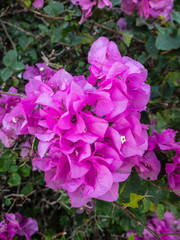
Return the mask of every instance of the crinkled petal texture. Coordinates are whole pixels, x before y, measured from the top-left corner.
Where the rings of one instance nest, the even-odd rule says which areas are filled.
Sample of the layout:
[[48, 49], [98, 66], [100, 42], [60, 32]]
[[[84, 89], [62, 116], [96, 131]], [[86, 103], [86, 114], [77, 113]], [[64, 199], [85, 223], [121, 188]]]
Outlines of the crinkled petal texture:
[[[44, 64], [36, 64], [36, 68], [27, 66], [24, 78], [30, 81], [25, 85], [26, 98], [7, 98], [9, 103], [1, 108], [1, 120], [0, 139], [5, 135], [12, 137], [3, 140], [8, 145], [12, 145], [14, 140], [19, 136], [27, 134], [34, 136], [38, 139], [38, 150], [33, 160], [33, 170], [40, 170], [45, 172], [46, 186], [56, 190], [62, 188], [67, 191], [71, 199], [72, 207], [81, 207], [93, 198], [109, 201], [115, 201], [118, 197], [119, 182], [125, 181], [131, 175], [131, 170], [134, 166], [140, 177], [156, 180], [160, 170], [160, 164], [153, 152], [147, 152], [148, 144], [147, 126], [140, 123], [141, 111], [146, 110], [146, 105], [149, 100], [150, 88], [146, 81], [147, 71], [142, 64], [127, 57], [122, 57], [116, 44], [104, 37], [100, 37], [92, 46], [88, 55], [88, 59], [90, 66], [90, 75], [87, 82], [84, 76], [73, 76], [61, 68], [56, 73]], [[77, 4], [83, 4], [84, 11], [89, 11], [89, 3], [93, 4], [94, 1], [73, 1]], [[109, 0], [102, 0], [98, 2], [100, 7], [111, 5]], [[159, 140], [163, 146], [167, 146], [166, 140]], [[22, 146], [30, 146], [26, 142]], [[22, 152], [25, 157], [28, 152]], [[163, 133], [168, 136], [174, 134]]]
[[174, 0], [149, 0], [150, 10], [150, 15], [155, 18], [156, 18], [160, 15], [164, 16], [167, 22], [170, 18], [170, 15], [173, 10], [173, 6]]
[[150, 14], [153, 18], [158, 18], [159, 15], [161, 15], [165, 17], [165, 18], [167, 22], [170, 18], [170, 15], [173, 10], [173, 6], [174, 0], [122, 0], [121, 7], [122, 11], [129, 15], [131, 14], [137, 9], [139, 14], [142, 19], [143, 15], [146, 19]]
[[4, 215], [2, 222], [0, 222], [0, 239], [9, 240], [13, 240], [15, 235], [24, 236], [26, 237], [26, 240], [31, 240], [31, 236], [37, 232], [38, 230], [38, 225], [36, 220], [32, 218], [27, 218], [23, 217], [20, 213], [14, 213], [16, 214], [10, 213]]

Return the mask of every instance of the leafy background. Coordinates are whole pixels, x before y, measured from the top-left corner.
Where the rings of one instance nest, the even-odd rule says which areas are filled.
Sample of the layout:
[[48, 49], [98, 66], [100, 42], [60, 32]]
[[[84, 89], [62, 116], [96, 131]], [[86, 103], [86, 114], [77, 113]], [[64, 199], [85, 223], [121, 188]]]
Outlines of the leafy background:
[[[178, 81], [180, 77], [180, 2], [176, 0], [174, 4], [175, 11], [171, 14], [172, 19], [167, 22], [161, 16], [158, 20], [148, 19], [150, 20], [141, 19], [135, 12], [130, 16], [125, 15], [120, 9], [120, 0], [113, 0], [113, 7], [102, 9], [93, 8], [93, 15], [81, 25], [78, 24], [82, 14], [80, 8], [74, 5], [69, 1], [46, 1], [43, 9], [38, 10], [33, 8], [31, 0], [2, 0], [0, 4], [0, 53], [2, 57], [0, 64], [0, 83], [2, 91], [7, 91], [11, 85], [23, 92], [26, 81], [22, 77], [26, 64], [33, 65], [39, 62], [45, 62], [54, 69], [64, 68], [72, 74], [83, 74], [87, 77], [89, 73], [87, 59], [87, 55], [91, 45], [99, 36], [104, 36], [116, 42], [121, 53], [139, 61], [148, 69], [148, 82], [151, 86], [151, 97], [148, 107], [148, 111], [142, 113], [142, 123], [150, 124], [151, 119], [156, 118], [156, 129], [159, 133], [164, 129], [171, 128], [178, 131], [180, 124], [180, 109], [179, 105], [180, 87]], [[125, 233], [133, 228], [141, 235], [144, 229], [111, 203], [94, 200], [94, 204], [78, 209], [71, 209], [69, 198], [64, 190], [54, 191], [45, 187], [43, 172], [33, 172], [31, 166], [31, 155], [27, 158], [20, 157], [20, 149], [19, 144], [25, 140], [22, 136], [12, 148], [7, 149], [0, 145], [0, 188], [1, 216], [7, 212], [19, 212], [37, 219], [40, 231], [31, 239], [62, 239], [81, 239], [126, 239]], [[139, 220], [146, 224], [148, 217], [154, 216], [154, 211], [157, 210], [158, 219], [162, 219], [165, 211], [170, 210], [180, 219], [180, 202], [178, 196], [167, 190], [168, 186], [165, 174], [165, 164], [174, 154], [167, 152], [158, 155], [162, 165], [162, 170], [158, 180], [153, 183], [140, 179], [134, 171], [127, 181], [120, 184], [118, 204], [127, 206]], [[127, 30], [120, 32], [116, 22], [121, 17], [125, 17], [127, 22]]]

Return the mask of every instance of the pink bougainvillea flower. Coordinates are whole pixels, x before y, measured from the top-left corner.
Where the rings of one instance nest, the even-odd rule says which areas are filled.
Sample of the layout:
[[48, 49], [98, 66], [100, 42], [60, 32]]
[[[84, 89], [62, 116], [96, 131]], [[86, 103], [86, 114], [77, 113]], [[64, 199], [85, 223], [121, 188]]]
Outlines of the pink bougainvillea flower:
[[[179, 238], [178, 234], [180, 230], [180, 220], [176, 219], [176, 217], [170, 212], [165, 212], [162, 220], [158, 220], [157, 212], [156, 214], [155, 212], [155, 216], [152, 218], [148, 220], [148, 227], [152, 230], [158, 234], [168, 234], [160, 237], [163, 240], [179, 240]], [[150, 232], [145, 229], [142, 235], [143, 236], [137, 236], [136, 232], [133, 230], [129, 231], [127, 234], [127, 236], [131, 236], [132, 232], [134, 236], [134, 240], [155, 240], [155, 238]], [[177, 232], [177, 236], [176, 234]]]
[[147, 20], [147, 18], [150, 14], [153, 18], [158, 18], [159, 15], [161, 15], [165, 17], [166, 21], [170, 19], [170, 14], [173, 10], [173, 4], [174, 0], [122, 0], [121, 7], [122, 11], [129, 15], [136, 9], [138, 9], [138, 12], [141, 18], [144, 16]]
[[118, 19], [120, 20], [117, 21], [117, 25], [118, 25], [120, 31], [126, 30], [127, 28], [127, 23], [125, 18], [122, 17]]
[[170, 18], [170, 15], [173, 10], [173, 6], [174, 0], [149, 0], [150, 11], [150, 15], [154, 18], [158, 18], [159, 15], [161, 15], [165, 17], [165, 18], [167, 22]]
[[33, 2], [33, 6], [36, 8], [42, 8], [44, 4], [44, 0], [36, 0]]
[[98, 8], [105, 8], [103, 7], [107, 6], [111, 8], [112, 6], [112, 2], [109, 0], [98, 0]]
[[96, 1], [94, 0], [93, 1], [89, 0], [71, 0], [73, 4], [78, 5], [81, 7], [82, 12], [82, 16], [80, 21], [79, 24], [82, 24], [86, 18], [90, 17], [92, 14], [92, 9], [95, 4], [96, 6]]
[[157, 158], [154, 152], [153, 151], [149, 151], [144, 154], [143, 157], [139, 158], [137, 163], [136, 166], [136, 170], [141, 178], [145, 179], [149, 178], [151, 180], [157, 180], [157, 178], [159, 174], [161, 169], [161, 165], [159, 160]]
[[132, 13], [137, 7], [138, 11], [138, 12], [141, 18], [144, 16], [146, 19], [149, 15], [149, 10], [150, 12], [148, 0], [122, 0], [121, 7], [122, 11], [129, 15], [132, 14]]
[[33, 66], [26, 65], [26, 69], [24, 73], [23, 72], [23, 77], [25, 80], [29, 80], [35, 77], [40, 75], [42, 77], [43, 81], [47, 82], [55, 73], [54, 70], [53, 70], [49, 67], [48, 67], [46, 63], [37, 63], [35, 67]]
[[[81, 19], [79, 23], [82, 24], [85, 20], [86, 19], [92, 15], [92, 10], [93, 6], [97, 5], [96, 4], [96, 0], [71, 0], [72, 3], [76, 5], [79, 5], [80, 6], [82, 11], [82, 15]], [[105, 8], [103, 7], [107, 6], [111, 8], [112, 6], [112, 2], [109, 0], [98, 0], [98, 8]]]
[[177, 132], [172, 129], [163, 130], [163, 132], [161, 134], [157, 133], [155, 129], [153, 129], [153, 131], [152, 136], [149, 136], [148, 143], [148, 149], [151, 150], [157, 150], [155, 151], [162, 150], [162, 151], [169, 150], [176, 150], [180, 149], [180, 145], [179, 142], [175, 142], [175, 137]]
[[[8, 97], [2, 96], [1, 100], [0, 116], [1, 122], [0, 137], [6, 146], [12, 146], [15, 139], [22, 135], [30, 135], [38, 139], [38, 148], [33, 157], [33, 170], [45, 171], [46, 186], [56, 190], [62, 188], [67, 191], [71, 199], [71, 207], [82, 207], [94, 198], [106, 201], [115, 201], [118, 197], [119, 182], [125, 181], [129, 176], [134, 166], [140, 177], [156, 180], [160, 170], [160, 164], [153, 152], [154, 148], [148, 150], [148, 138], [147, 131], [148, 127], [140, 122], [141, 111], [146, 110], [146, 106], [150, 96], [150, 88], [146, 81], [147, 71], [142, 64], [128, 57], [122, 57], [116, 44], [104, 37], [102, 37], [93, 43], [88, 55], [88, 59], [90, 66], [90, 75], [87, 82], [84, 76], [73, 76], [63, 69], [55, 72], [45, 64], [36, 64], [36, 67], [28, 67], [23, 77], [29, 81], [25, 87], [25, 98]], [[168, 139], [174, 139], [174, 134], [167, 131], [162, 139], [156, 132], [153, 138], [155, 147], [170, 149], [177, 148], [177, 144], [169, 145]], [[26, 157], [30, 148], [30, 142], [25, 142], [21, 146], [26, 147], [20, 155]], [[99, 1], [100, 6], [109, 5], [110, 1]], [[76, 4], [83, 3], [85, 7], [89, 7], [89, 1], [83, 2], [76, 2]], [[10, 90], [17, 92], [14, 88]]]
[[167, 163], [166, 166], [166, 173], [168, 174], [167, 179], [168, 177], [168, 183], [170, 188], [175, 191], [179, 191], [179, 193], [177, 192], [175, 192], [176, 194], [180, 196], [180, 155], [180, 151], [177, 151], [177, 155], [173, 158], [174, 163]]
[[2, 222], [0, 222], [0, 239], [9, 240], [13, 240], [15, 235], [24, 236], [26, 237], [26, 240], [31, 240], [31, 236], [37, 232], [38, 230], [38, 225], [36, 220], [32, 218], [27, 218], [23, 217], [20, 213], [14, 213], [16, 214], [10, 213], [4, 215]]

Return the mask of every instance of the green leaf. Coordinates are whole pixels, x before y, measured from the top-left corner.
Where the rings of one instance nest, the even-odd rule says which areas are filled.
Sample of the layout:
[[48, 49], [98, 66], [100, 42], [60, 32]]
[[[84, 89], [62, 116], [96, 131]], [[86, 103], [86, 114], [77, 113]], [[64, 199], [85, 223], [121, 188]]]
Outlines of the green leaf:
[[130, 202], [128, 203], [123, 203], [123, 205], [134, 208], [138, 208], [138, 201], [142, 200], [144, 197], [145, 196], [134, 194], [136, 193], [131, 193], [130, 196]]
[[44, 179], [42, 175], [37, 175], [35, 178], [36, 185], [37, 184], [43, 186], [45, 185], [45, 183]]
[[174, 11], [170, 14], [171, 16], [176, 22], [180, 24], [180, 13], [176, 11]]
[[158, 221], [162, 219], [163, 219], [164, 215], [165, 209], [164, 205], [160, 204], [158, 204], [157, 209]]
[[175, 85], [171, 82], [166, 81], [163, 85], [161, 91], [163, 98], [163, 99], [167, 99], [171, 98], [175, 89]]
[[26, 184], [22, 189], [20, 193], [26, 195], [27, 195], [33, 191], [33, 185], [31, 184]]
[[79, 45], [81, 42], [82, 36], [71, 36], [71, 41], [70, 45], [73, 46]]
[[55, 1], [50, 1], [48, 6], [45, 7], [44, 10], [46, 13], [50, 15], [55, 17], [62, 13], [64, 9], [64, 5], [62, 3]]
[[63, 31], [64, 29], [68, 28], [69, 24], [70, 23], [66, 22], [62, 24], [61, 25], [60, 27], [53, 30], [51, 35], [51, 39], [52, 43], [55, 43], [61, 41], [64, 36]]
[[165, 28], [159, 27], [159, 32], [158, 36], [156, 40], [155, 47], [156, 45], [157, 49], [162, 50], [168, 50], [175, 49], [179, 48], [180, 44], [180, 35], [179, 37], [176, 33], [176, 35], [173, 35], [173, 28], [169, 27], [170, 28]]
[[26, 48], [31, 42], [34, 42], [34, 39], [32, 37], [28, 37], [23, 35], [24, 36], [21, 36], [18, 40], [19, 44], [22, 48]]
[[146, 213], [148, 210], [149, 212], [149, 210], [151, 206], [151, 202], [147, 199], [145, 199], [147, 198], [143, 199], [143, 210], [141, 210], [142, 213]]
[[29, 8], [31, 7], [31, 0], [24, 0], [24, 4]]
[[55, 16], [56, 18], [57, 14], [57, 10], [52, 6], [49, 6], [49, 5], [45, 7], [44, 8], [45, 13], [50, 14], [48, 15]]
[[180, 72], [169, 72], [165, 77], [166, 80], [168, 80], [168, 82], [172, 82], [175, 86], [178, 86], [179, 85], [178, 81], [180, 78]]
[[[154, 203], [156, 206], [161, 200], [165, 200], [168, 199], [169, 193], [168, 191], [164, 190], [165, 189], [158, 188], [152, 185], [149, 185], [147, 193], [147, 195], [151, 196], [150, 197], [150, 201]], [[157, 121], [158, 123], [158, 118]], [[164, 128], [163, 126], [162, 129]]]
[[147, 56], [146, 52], [143, 51], [139, 57], [138, 56], [138, 61], [143, 64], [145, 64], [146, 60], [147, 60]]
[[6, 55], [5, 55], [3, 59], [3, 63], [4, 63], [6, 67], [12, 67], [12, 69], [14, 65], [17, 61], [17, 51], [15, 50], [9, 50]]
[[132, 234], [129, 236], [128, 235], [128, 240], [134, 240], [135, 236], [134, 237], [134, 233], [130, 233]]
[[20, 172], [18, 173], [22, 175], [20, 176], [27, 177], [29, 176], [31, 171], [31, 167], [27, 165], [23, 165], [23, 166], [19, 168], [18, 172]]
[[153, 59], [157, 59], [158, 57], [158, 51], [155, 45], [155, 43], [156, 39], [154, 37], [150, 37], [146, 43], [145, 44], [146, 51], [151, 55]]
[[151, 99], [154, 99], [159, 97], [160, 95], [160, 89], [158, 85], [154, 85], [154, 87], [152, 84], [151, 89]]
[[5, 201], [5, 205], [8, 206], [12, 205], [11, 204], [11, 200], [10, 199], [6, 199]]
[[120, 7], [121, 0], [112, 0], [112, 7], [119, 5]]
[[13, 70], [8, 67], [6, 68], [5, 68], [1, 70], [1, 74], [0, 74], [2, 78], [3, 81], [5, 81], [11, 77], [13, 73]]
[[17, 173], [12, 173], [12, 175], [11, 173], [8, 181], [8, 184], [11, 186], [16, 186], [20, 185], [21, 181], [21, 178], [19, 174]]
[[83, 36], [81, 40], [81, 44], [92, 44], [94, 42], [94, 38], [91, 34], [87, 33], [85, 34], [83, 34]]
[[17, 156], [16, 154], [16, 156], [12, 154], [10, 150], [5, 150], [1, 157], [0, 162], [0, 172], [2, 172], [9, 171], [10, 167], [15, 164], [15, 160]]
[[127, 32], [123, 31], [125, 32], [122, 32], [123, 39], [124, 43], [128, 46], [126, 47], [129, 47], [132, 39], [134, 35], [131, 33]]
[[65, 227], [66, 225], [66, 227], [70, 225], [71, 224], [71, 220], [69, 216], [65, 215], [63, 215], [62, 217], [61, 215], [59, 222], [60, 226]]
[[18, 71], [22, 70], [26, 68], [24, 64], [20, 62], [16, 62], [14, 66], [13, 67], [14, 70]]
[[9, 171], [12, 172], [17, 172], [19, 168], [19, 166], [14, 165], [10, 167]]

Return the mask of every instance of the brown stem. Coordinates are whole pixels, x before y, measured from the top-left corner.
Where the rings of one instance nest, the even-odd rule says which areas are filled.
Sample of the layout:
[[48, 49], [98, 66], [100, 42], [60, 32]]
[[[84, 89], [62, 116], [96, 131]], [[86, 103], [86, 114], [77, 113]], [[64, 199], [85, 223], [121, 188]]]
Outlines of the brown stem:
[[166, 187], [162, 186], [159, 185], [155, 183], [148, 179], [145, 181], [147, 181], [154, 186], [155, 186], [162, 189], [167, 190], [167, 191], [176, 193], [180, 194], [180, 191], [172, 190]]
[[14, 50], [16, 50], [16, 46], [8, 32], [5, 25], [1, 19], [0, 21], [1, 25], [4, 31], [12, 46]]
[[159, 234], [158, 234], [151, 229], [143, 223], [137, 219], [133, 213], [128, 210], [125, 206], [122, 206], [116, 202], [113, 202], [113, 204], [119, 208], [129, 217], [143, 227], [155, 237], [156, 239], [161, 240], [159, 236]]
[[180, 233], [171, 233], [169, 234], [159, 234], [159, 236], [163, 236], [174, 235], [180, 235]]
[[26, 96], [19, 94], [8, 92], [6, 92], [0, 91], [0, 94], [10, 95], [14, 96], [23, 97], [21, 98], [26, 98]]
[[[118, 31], [117, 31], [106, 26], [105, 25], [93, 22], [86, 19], [87, 22], [91, 24], [104, 29], [117, 35], [120, 36], [120, 35], [123, 36], [122, 32]], [[140, 40], [135, 37], [134, 38], [135, 40], [140, 43], [144, 43], [144, 41]]]
[[55, 17], [48, 15], [42, 13], [36, 10], [31, 9], [33, 8], [28, 8], [27, 5], [26, 7], [22, 0], [20, 0], [20, 1], [23, 6], [24, 7], [29, 11], [35, 14], [36, 15], [43, 17], [47, 19], [56, 20], [64, 20], [64, 17]]
[[119, 30], [119, 32], [106, 26], [105, 25], [93, 22], [86, 19], [86, 21], [92, 25], [94, 25], [98, 27], [102, 28], [111, 32], [119, 36], [120, 34], [122, 37], [122, 34]]
[[23, 32], [27, 35], [32, 36], [35, 38], [39, 38], [40, 36], [41, 35], [37, 35], [37, 36], [32, 33], [25, 30], [11, 23], [4, 20], [2, 20], [3, 23], [8, 25], [22, 32]]

